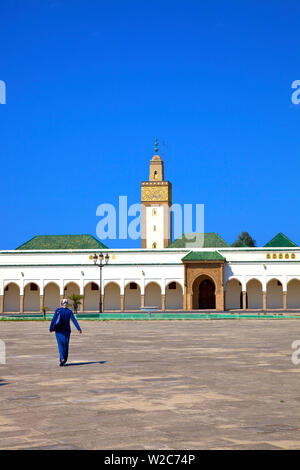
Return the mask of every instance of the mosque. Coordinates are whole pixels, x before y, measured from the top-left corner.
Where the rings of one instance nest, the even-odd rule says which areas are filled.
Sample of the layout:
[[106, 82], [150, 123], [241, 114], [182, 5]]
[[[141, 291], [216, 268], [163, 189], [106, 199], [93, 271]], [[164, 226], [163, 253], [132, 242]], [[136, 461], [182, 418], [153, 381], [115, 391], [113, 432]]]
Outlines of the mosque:
[[[154, 155], [149, 164], [149, 180], [141, 182], [141, 249], [110, 249], [92, 235], [38, 235], [15, 249], [0, 251], [0, 313], [15, 312], [19, 313], [39, 312], [46, 306], [50, 313], [58, 307], [62, 298], [77, 294], [82, 295], [80, 310], [86, 312], [99, 312], [99, 303], [104, 312], [140, 311], [146, 308], [152, 308], [161, 311], [191, 311], [258, 310], [295, 309], [300, 308], [300, 248], [284, 234], [280, 233], [262, 247], [232, 247], [216, 233], [191, 234], [185, 234], [173, 241], [171, 237], [172, 222], [170, 209], [172, 202], [172, 184], [164, 179], [164, 162], [158, 154], [156, 145]], [[96, 253], [98, 257], [98, 264], [94, 264]], [[101, 260], [103, 268], [97, 267]]]

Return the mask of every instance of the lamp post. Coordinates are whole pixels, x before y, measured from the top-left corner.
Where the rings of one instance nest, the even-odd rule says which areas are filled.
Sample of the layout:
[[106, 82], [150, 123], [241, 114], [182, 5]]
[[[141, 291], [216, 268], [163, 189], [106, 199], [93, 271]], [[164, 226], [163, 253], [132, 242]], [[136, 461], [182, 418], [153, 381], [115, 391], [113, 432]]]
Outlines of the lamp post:
[[103, 262], [105, 259], [105, 264], [108, 264], [109, 258], [108, 252], [104, 257], [103, 253], [98, 254], [100, 255], [95, 254], [90, 256], [90, 259], [92, 259], [95, 265], [96, 265], [100, 267], [100, 289], [99, 308], [99, 313], [102, 313], [103, 308], [102, 303], [102, 272]]

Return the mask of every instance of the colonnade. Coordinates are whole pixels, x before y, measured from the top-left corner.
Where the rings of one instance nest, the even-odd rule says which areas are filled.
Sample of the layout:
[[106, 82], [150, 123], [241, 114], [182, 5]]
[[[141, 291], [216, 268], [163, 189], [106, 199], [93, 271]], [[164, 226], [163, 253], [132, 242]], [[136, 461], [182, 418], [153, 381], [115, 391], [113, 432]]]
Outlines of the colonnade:
[[225, 309], [261, 309], [265, 310], [270, 309], [293, 309], [300, 308], [300, 279], [292, 279], [287, 282], [281, 279], [273, 278], [265, 282], [259, 279], [253, 278], [244, 283], [234, 277], [227, 282], [225, 292]]
[[[60, 304], [61, 298], [68, 298], [74, 295], [82, 295], [79, 311], [93, 312], [99, 311], [100, 293], [100, 285], [96, 282], [88, 282], [82, 289], [78, 283], [72, 281], [63, 285], [63, 288], [55, 282], [49, 282], [42, 289], [38, 283], [30, 282], [21, 289], [17, 283], [11, 282], [5, 285], [3, 294], [0, 297], [0, 313], [19, 312], [19, 313], [34, 312], [40, 312], [45, 306], [49, 312], [54, 311]], [[136, 281], [126, 283], [123, 290], [117, 282], [109, 282], [103, 286], [102, 299], [104, 311], [126, 311], [139, 310], [144, 307], [156, 307], [159, 311], [183, 309], [183, 290], [181, 284], [175, 281], [168, 282], [164, 290], [157, 282], [149, 282], [143, 289]], [[72, 302], [70, 299], [70, 304], [72, 307]]]

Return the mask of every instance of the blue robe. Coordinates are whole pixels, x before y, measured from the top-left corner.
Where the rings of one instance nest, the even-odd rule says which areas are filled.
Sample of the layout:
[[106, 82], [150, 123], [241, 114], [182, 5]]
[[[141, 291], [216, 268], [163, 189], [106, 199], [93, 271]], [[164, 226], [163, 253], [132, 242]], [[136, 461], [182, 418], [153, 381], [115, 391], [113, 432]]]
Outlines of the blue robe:
[[61, 364], [66, 362], [68, 358], [69, 345], [70, 335], [71, 334], [70, 321], [71, 319], [78, 331], [82, 331], [73, 313], [69, 308], [60, 308], [56, 309], [49, 328], [50, 332], [54, 331], [54, 326], [59, 313], [60, 313], [61, 317], [61, 324], [58, 329], [55, 330], [56, 338], [58, 345], [59, 354], [60, 358], [60, 362]]

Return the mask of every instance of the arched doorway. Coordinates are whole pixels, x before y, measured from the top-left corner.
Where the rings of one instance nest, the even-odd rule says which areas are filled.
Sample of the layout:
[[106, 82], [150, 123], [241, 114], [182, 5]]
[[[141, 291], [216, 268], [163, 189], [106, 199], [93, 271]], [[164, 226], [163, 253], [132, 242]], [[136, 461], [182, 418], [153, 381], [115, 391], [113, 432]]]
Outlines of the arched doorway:
[[65, 285], [64, 290], [64, 297], [68, 298], [73, 295], [78, 295], [80, 294], [80, 290], [79, 286], [75, 283], [73, 282], [69, 282], [69, 283]]
[[183, 292], [182, 288], [180, 284], [174, 281], [169, 283], [166, 287], [165, 295], [166, 303], [166, 309], [173, 310], [179, 310], [183, 308]]
[[31, 282], [25, 286], [24, 293], [24, 312], [39, 312], [40, 310], [40, 291], [39, 287], [36, 283], [32, 282]]
[[290, 308], [300, 308], [300, 280], [296, 279], [292, 279], [294, 280], [290, 280], [287, 286], [287, 307]]
[[214, 281], [209, 277], [204, 275], [199, 277], [194, 281], [193, 288], [193, 309], [216, 309], [216, 289]]
[[14, 283], [9, 283], [9, 284], [5, 286], [4, 293], [4, 312], [19, 312], [20, 310], [20, 289], [18, 285]]
[[242, 304], [242, 286], [240, 281], [234, 278], [228, 281], [226, 285], [225, 300], [225, 308], [228, 309], [241, 309], [243, 305]]
[[56, 283], [52, 282], [50, 282], [45, 286], [44, 291], [44, 306], [48, 308], [50, 312], [56, 310], [60, 305], [60, 291], [59, 287]]
[[120, 286], [116, 283], [114, 282], [110, 282], [105, 286], [104, 293], [104, 311], [109, 311], [120, 310], [121, 308]]
[[[78, 285], [74, 282], [70, 282], [64, 286], [64, 298], [68, 299], [69, 307], [69, 308], [73, 310], [74, 309], [74, 305], [72, 300], [69, 298], [72, 297], [74, 295], [80, 295], [80, 289]], [[79, 304], [78, 310], [80, 310], [80, 306]], [[80, 303], [82, 302], [81, 300]]]
[[84, 291], [84, 309], [85, 311], [98, 312], [99, 310], [100, 296], [100, 292], [99, 285], [94, 282], [90, 282], [85, 286]]
[[281, 282], [277, 279], [273, 279], [268, 282], [267, 287], [267, 308], [272, 309], [279, 309], [283, 308], [283, 287]]
[[205, 279], [200, 283], [199, 288], [199, 309], [215, 309], [215, 287], [214, 283], [210, 280], [209, 279]]
[[125, 306], [125, 310], [140, 310], [141, 304], [141, 291], [140, 287], [137, 283], [133, 282], [129, 282], [126, 286], [125, 288], [124, 295], [125, 300], [124, 301]]
[[161, 288], [158, 284], [154, 282], [151, 282], [146, 286], [145, 291], [145, 297], [144, 304], [145, 302], [145, 307], [149, 307], [153, 306], [158, 308], [159, 309], [163, 308], [162, 307], [161, 294]]
[[247, 296], [247, 308], [252, 309], [262, 309], [263, 307], [263, 296], [262, 285], [260, 281], [256, 279], [253, 278], [247, 282], [246, 288]]

